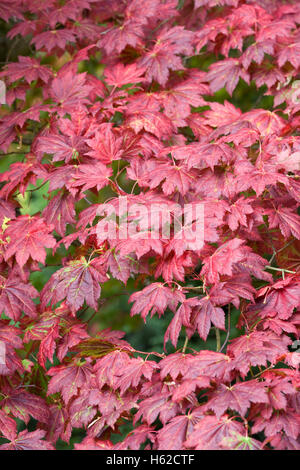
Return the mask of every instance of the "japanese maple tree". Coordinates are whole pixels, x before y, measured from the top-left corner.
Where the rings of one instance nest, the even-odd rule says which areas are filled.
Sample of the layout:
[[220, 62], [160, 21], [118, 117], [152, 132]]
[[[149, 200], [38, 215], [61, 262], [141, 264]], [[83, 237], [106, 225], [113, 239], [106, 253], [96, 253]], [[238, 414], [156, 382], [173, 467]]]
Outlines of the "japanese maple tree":
[[[300, 3], [294, 0], [49, 0], [0, 0], [1, 28], [6, 31], [7, 49], [0, 76], [6, 88], [6, 102], [0, 107], [0, 157], [3, 163], [0, 179], [0, 449], [55, 449], [59, 440], [69, 444], [73, 428], [82, 428], [81, 440], [75, 444], [75, 449], [113, 450], [300, 449], [299, 355], [300, 305]], [[113, 279], [127, 297], [132, 316], [147, 323], [154, 316], [171, 319], [161, 333], [164, 351], [136, 349], [121, 330], [100, 327], [106, 287]], [[185, 206], [194, 207], [199, 204], [203, 207], [203, 242], [201, 247], [178, 236], [177, 221]], [[139, 214], [162, 212], [150, 228]], [[170, 234], [166, 233], [163, 216], [172, 213]], [[36, 192], [44, 203], [37, 208], [29, 203]], [[123, 237], [124, 217], [133, 236]], [[244, 105], [238, 98], [243, 91], [252, 98]], [[104, 217], [108, 205], [115, 210], [115, 217]], [[20, 41], [24, 46], [23, 52], [13, 55]], [[40, 272], [46, 280], [38, 283]], [[126, 209], [119, 206], [126, 199]]]

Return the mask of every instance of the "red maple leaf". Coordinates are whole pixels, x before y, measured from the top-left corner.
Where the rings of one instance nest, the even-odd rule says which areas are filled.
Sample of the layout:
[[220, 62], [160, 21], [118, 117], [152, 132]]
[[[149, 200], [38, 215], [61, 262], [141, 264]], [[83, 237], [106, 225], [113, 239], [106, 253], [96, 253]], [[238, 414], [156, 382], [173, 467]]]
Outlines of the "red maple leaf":
[[[30, 257], [34, 260], [43, 263], [45, 262], [46, 254], [45, 248], [53, 248], [57, 242], [50, 233], [54, 226], [48, 226], [43, 219], [38, 216], [21, 215], [16, 220], [10, 221], [7, 228], [5, 231], [5, 235], [10, 238], [5, 251], [5, 259], [7, 260], [13, 256], [14, 256], [21, 269]], [[14, 236], [15, 232], [19, 233], [19, 237], [16, 240]]]
[[119, 372], [119, 375], [116, 382], [115, 387], [119, 388], [122, 395], [128, 388], [133, 387], [137, 387], [141, 381], [143, 376], [150, 381], [154, 370], [158, 368], [158, 365], [153, 361], [145, 361], [141, 358], [131, 358], [129, 362], [125, 365], [123, 370]]
[[109, 184], [109, 178], [112, 174], [112, 170], [100, 162], [97, 162], [92, 164], [82, 164], [78, 166], [71, 176], [72, 180], [68, 182], [67, 186], [71, 193], [76, 194], [77, 188], [82, 186], [81, 193], [87, 190], [95, 187], [98, 191], [108, 184]]
[[172, 420], [161, 429], [159, 431], [157, 435], [158, 443], [158, 450], [176, 450], [181, 449], [183, 444], [193, 430], [194, 426], [198, 419], [193, 420], [192, 415], [180, 415], [182, 416], [177, 416], [171, 419]]
[[48, 82], [53, 76], [51, 71], [48, 67], [41, 65], [39, 61], [33, 58], [28, 57], [24, 56], [18, 56], [18, 63], [13, 63], [6, 65], [5, 69], [0, 73], [0, 77], [7, 76], [8, 83], [12, 83], [22, 78], [29, 83], [40, 78], [44, 83], [48, 83]]
[[7, 387], [3, 387], [2, 392], [3, 390], [4, 398], [2, 402], [1, 401], [3, 407], [13, 415], [28, 424], [30, 416], [43, 423], [48, 423], [49, 413], [47, 405], [45, 401], [42, 397], [29, 393], [25, 390], [21, 388], [11, 389]]
[[237, 412], [244, 416], [252, 403], [268, 403], [268, 396], [264, 384], [256, 380], [252, 380], [247, 382], [239, 383], [229, 386], [222, 384], [219, 387], [216, 391], [209, 395], [208, 401], [204, 406], [205, 410], [213, 410], [218, 418], [220, 418], [228, 408]]
[[76, 214], [74, 204], [75, 206], [75, 200], [72, 195], [61, 191], [56, 195], [52, 198], [42, 213], [43, 217], [48, 225], [53, 225], [55, 228], [55, 230], [59, 235], [64, 236], [67, 223], [68, 224], [75, 224], [75, 216]]
[[142, 82], [145, 80], [141, 78], [144, 73], [145, 69], [136, 67], [138, 66], [135, 63], [125, 66], [121, 63], [118, 64], [111, 68], [106, 68], [104, 74], [106, 83], [116, 87], [120, 87], [126, 84]]
[[221, 417], [211, 416], [204, 416], [195, 426], [193, 432], [189, 436], [184, 445], [187, 448], [192, 448], [198, 450], [221, 450], [221, 444], [224, 438], [229, 437], [233, 431], [243, 433], [244, 429], [242, 423], [239, 422], [227, 415]]
[[18, 321], [23, 311], [26, 314], [31, 317], [36, 317], [36, 306], [32, 299], [38, 297], [38, 292], [31, 284], [22, 282], [23, 281], [13, 276], [6, 279], [0, 275], [0, 311], [4, 311], [6, 315], [14, 321]]
[[73, 396], [77, 395], [79, 389], [89, 382], [92, 376], [92, 368], [88, 362], [82, 363], [77, 362], [66, 365], [62, 365], [55, 367], [50, 368], [46, 373], [51, 376], [48, 386], [48, 395], [60, 392], [66, 404], [68, 403]]
[[234, 264], [242, 260], [244, 257], [242, 250], [243, 240], [235, 238], [230, 240], [222, 245], [214, 252], [212, 256], [206, 257], [203, 261], [203, 267], [201, 271], [201, 275], [204, 275], [209, 283], [214, 283], [220, 280], [220, 275], [224, 274], [231, 276], [233, 273], [233, 268]]
[[245, 82], [249, 84], [250, 77], [246, 70], [242, 67], [238, 59], [229, 58], [222, 61], [215, 63], [210, 66], [210, 70], [207, 75], [207, 79], [210, 83], [210, 86], [213, 93], [217, 91], [225, 86], [226, 89], [231, 96], [237, 85], [240, 78], [244, 79]]
[[74, 313], [77, 310], [83, 305], [84, 301], [93, 308], [97, 309], [97, 301], [100, 295], [101, 289], [99, 283], [101, 282], [105, 282], [107, 278], [93, 266], [93, 261], [89, 262], [82, 256], [81, 259], [71, 261], [66, 267], [62, 268], [54, 273], [48, 282], [44, 287], [41, 293], [41, 301], [43, 309], [49, 301], [54, 304], [64, 299], [67, 305], [71, 308]]
[[214, 324], [216, 328], [220, 329], [225, 330], [225, 314], [221, 307], [216, 307], [210, 300], [209, 296], [199, 299], [197, 305], [193, 309], [192, 314], [192, 320], [191, 322], [197, 329], [201, 338], [206, 341], [208, 335], [212, 324]]
[[31, 41], [32, 45], [33, 43], [37, 49], [45, 48], [48, 53], [52, 51], [53, 49], [58, 48], [64, 50], [68, 42], [75, 42], [76, 39], [73, 31], [68, 29], [54, 29], [47, 31], [45, 31], [35, 35]]
[[0, 445], [0, 449], [3, 450], [54, 450], [52, 444], [42, 439], [45, 437], [46, 431], [38, 429], [38, 430], [32, 432], [28, 432], [25, 428], [25, 430], [14, 436], [10, 443]]
[[182, 293], [177, 290], [173, 291], [170, 287], [165, 286], [161, 283], [153, 283], [139, 292], [135, 292], [129, 299], [129, 302], [135, 302], [131, 309], [131, 316], [135, 315], [140, 314], [145, 321], [147, 315], [150, 313], [151, 317], [157, 312], [159, 316], [163, 315], [163, 314], [167, 307], [174, 311], [179, 302], [183, 302], [185, 297]]
[[90, 102], [87, 97], [92, 88], [92, 87], [86, 84], [86, 73], [77, 74], [73, 74], [72, 70], [68, 70], [63, 73], [57, 75], [57, 77], [53, 79], [50, 89], [50, 96], [60, 107], [61, 112], [63, 116], [67, 112], [71, 112], [75, 110], [79, 103], [81, 107]]

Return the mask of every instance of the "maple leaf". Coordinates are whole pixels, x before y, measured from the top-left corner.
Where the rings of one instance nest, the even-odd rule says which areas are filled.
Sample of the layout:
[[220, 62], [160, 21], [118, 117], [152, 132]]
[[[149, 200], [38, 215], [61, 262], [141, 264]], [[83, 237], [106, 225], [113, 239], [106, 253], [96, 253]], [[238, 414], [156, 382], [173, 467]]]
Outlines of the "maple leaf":
[[13, 203], [0, 199], [0, 224], [2, 225], [3, 222], [5, 218], [8, 219], [14, 219], [15, 217], [15, 207]]
[[49, 181], [49, 191], [53, 191], [54, 190], [63, 188], [71, 178], [72, 173], [73, 174], [74, 170], [74, 166], [72, 165], [66, 165], [64, 166], [52, 169], [47, 176], [47, 180]]
[[289, 39], [287, 43], [283, 45], [286, 46], [282, 48], [277, 57], [277, 61], [280, 68], [281, 67], [287, 62], [290, 62], [295, 68], [296, 69], [299, 67], [300, 63], [299, 54], [300, 56], [300, 43], [298, 42], [292, 43], [291, 44]]
[[268, 398], [264, 384], [255, 380], [235, 384], [232, 386], [228, 386], [221, 384], [218, 389], [209, 396], [208, 401], [204, 406], [205, 410], [213, 410], [218, 418], [220, 418], [228, 408], [236, 411], [243, 416], [245, 415], [251, 403], [268, 403]]
[[193, 431], [188, 438], [184, 443], [185, 448], [193, 448], [197, 450], [221, 450], [221, 444], [224, 438], [230, 437], [232, 432], [243, 433], [243, 424], [228, 416], [227, 414], [221, 417], [213, 416], [203, 416], [195, 426]]
[[42, 397], [29, 393], [25, 390], [19, 389], [10, 389], [5, 387], [3, 388], [4, 398], [2, 402], [1, 401], [2, 406], [14, 416], [22, 420], [27, 424], [29, 423], [30, 416], [43, 423], [48, 423], [49, 413], [48, 408], [46, 403]]
[[52, 154], [54, 155], [52, 160], [53, 162], [60, 161], [64, 161], [67, 163], [75, 159], [81, 152], [85, 150], [85, 147], [82, 142], [82, 138], [75, 136], [70, 138], [69, 136], [61, 135], [47, 135], [43, 136], [38, 139], [37, 150], [38, 152]]
[[171, 421], [161, 429], [159, 431], [157, 435], [158, 445], [158, 450], [176, 450], [181, 449], [184, 441], [186, 440], [193, 429], [193, 424], [191, 419], [189, 415], [183, 415], [181, 416], [177, 416], [171, 419]]
[[209, 81], [212, 92], [216, 92], [217, 91], [225, 86], [226, 89], [231, 96], [236, 87], [240, 78], [242, 78], [245, 82], [249, 84], [250, 77], [248, 73], [241, 66], [238, 59], [229, 58], [211, 65], [210, 70], [207, 75], [207, 80]]
[[[240, 303], [240, 297], [247, 299], [254, 302], [254, 294], [256, 294], [256, 290], [251, 284], [251, 280], [249, 277], [249, 275], [242, 272], [239, 272], [226, 281], [220, 282], [212, 287], [210, 291], [210, 296], [214, 302], [220, 305], [224, 305], [230, 302], [238, 308]], [[239, 269], [241, 265], [240, 263]]]
[[288, 405], [288, 397], [293, 395], [297, 392], [293, 386], [289, 377], [283, 377], [280, 375], [276, 376], [276, 369], [268, 374], [268, 371], [262, 374], [262, 375], [265, 380], [267, 393], [268, 393], [269, 402], [273, 409], [286, 409]]
[[59, 235], [64, 236], [67, 224], [75, 224], [75, 216], [76, 214], [74, 204], [75, 206], [75, 200], [72, 195], [61, 191], [56, 195], [52, 198], [42, 213], [43, 217], [48, 225], [53, 225], [55, 228], [55, 230]]
[[142, 82], [145, 80], [141, 78], [145, 71], [146, 70], [142, 68], [138, 68], [135, 63], [125, 66], [121, 63], [118, 64], [111, 68], [106, 68], [104, 74], [106, 83], [116, 87], [120, 87], [126, 84]]
[[127, 367], [129, 363], [130, 359], [127, 353], [117, 350], [113, 351], [107, 351], [109, 352], [103, 356], [105, 357], [98, 359], [95, 365], [95, 369], [96, 375], [98, 382], [100, 388], [107, 384], [108, 384], [115, 389], [117, 386], [118, 376], [120, 375], [120, 371]]
[[20, 10], [18, 5], [14, 2], [10, 4], [9, 4], [2, 2], [0, 6], [0, 13], [1, 19], [2, 19], [7, 22], [10, 18], [15, 17], [19, 19], [24, 19], [24, 17]]
[[248, 199], [241, 197], [231, 205], [228, 211], [227, 219], [229, 227], [233, 231], [237, 229], [239, 225], [248, 226], [247, 218], [247, 214], [253, 214], [254, 210]]
[[210, 381], [209, 377], [205, 376], [200, 376], [197, 378], [191, 379], [187, 379], [185, 375], [184, 381], [176, 387], [175, 391], [172, 395], [172, 401], [176, 402], [178, 403], [182, 401], [186, 398], [190, 401], [193, 396], [194, 392], [202, 389], [206, 389], [210, 387]]
[[243, 65], [245, 69], [248, 69], [252, 61], [257, 62], [255, 63], [260, 64], [264, 61], [265, 54], [273, 55], [274, 51], [274, 44], [272, 40], [266, 38], [266, 40], [254, 43], [249, 46], [244, 52], [241, 59]]
[[143, 29], [141, 24], [135, 21], [129, 21], [124, 22], [121, 26], [107, 30], [101, 39], [97, 42], [97, 46], [103, 48], [108, 55], [114, 52], [120, 53], [128, 45], [135, 47], [140, 43], [143, 36]]
[[154, 361], [145, 361], [141, 358], [131, 358], [129, 362], [124, 366], [124, 370], [120, 372], [116, 382], [115, 386], [120, 389], [122, 395], [128, 388], [133, 387], [137, 387], [141, 380], [143, 375], [147, 380], [151, 381], [153, 371], [159, 367]]
[[63, 325], [63, 336], [58, 340], [57, 356], [60, 361], [65, 357], [69, 350], [74, 349], [74, 347], [80, 343], [84, 340], [90, 338], [86, 330], [86, 326], [78, 323], [69, 322]]
[[83, 106], [89, 102], [87, 97], [92, 88], [91, 86], [86, 84], [86, 73], [76, 74], [73, 73], [72, 70], [68, 71], [68, 70], [64, 73], [58, 74], [56, 78], [54, 78], [51, 84], [50, 91], [50, 95], [53, 100], [60, 106], [61, 112], [63, 114], [74, 111], [78, 105]]
[[65, 4], [56, 9], [50, 13], [49, 18], [49, 23], [51, 28], [55, 28], [57, 22], [63, 25], [66, 23], [68, 18], [72, 19], [75, 21], [77, 17], [78, 11], [78, 6], [75, 4]]
[[154, 430], [152, 427], [145, 425], [141, 425], [137, 427], [132, 432], [128, 434], [122, 442], [115, 444], [114, 449], [117, 450], [129, 450], [127, 449], [135, 450], [139, 450], [142, 444], [148, 439], [152, 442], [154, 442]]
[[242, 260], [244, 256], [242, 253], [242, 245], [245, 243], [242, 239], [235, 238], [230, 240], [222, 245], [214, 252], [212, 256], [206, 257], [203, 261], [203, 267], [200, 274], [205, 275], [209, 283], [214, 283], [220, 280], [220, 274], [226, 274], [230, 276], [233, 274], [233, 268], [234, 264]]
[[280, 411], [276, 410], [271, 417], [266, 418], [262, 415], [258, 416], [255, 420], [255, 422], [252, 428], [252, 433], [254, 434], [263, 430], [266, 436], [274, 436], [282, 430], [286, 433], [285, 434], [294, 439], [297, 439], [299, 435], [299, 421], [300, 417], [298, 413], [293, 412], [292, 409], [286, 409], [288, 410]]
[[7, 322], [0, 321], [0, 337], [1, 351], [0, 374], [3, 375], [12, 375], [16, 370], [23, 371], [22, 363], [15, 351], [15, 349], [21, 349], [23, 343], [20, 337], [19, 338], [20, 332], [18, 328], [8, 325]]
[[160, 138], [169, 137], [174, 130], [173, 124], [169, 118], [162, 113], [145, 109], [141, 109], [137, 111], [129, 114], [126, 120], [126, 124], [133, 129], [136, 134], [140, 132], [143, 129], [152, 134]]
[[164, 424], [169, 421], [176, 416], [179, 410], [179, 405], [176, 403], [169, 400], [169, 394], [165, 394], [160, 393], [159, 395], [155, 395], [149, 398], [142, 400], [139, 404], [139, 408], [135, 416], [134, 421], [135, 422], [143, 416], [143, 420], [147, 422], [148, 425], [150, 425], [159, 417], [160, 421]]
[[82, 186], [81, 193], [91, 188], [96, 187], [97, 191], [101, 189], [109, 183], [109, 178], [112, 174], [112, 169], [108, 168], [100, 162], [96, 162], [92, 164], [83, 164], [79, 165], [71, 176], [72, 180], [68, 182], [67, 186], [70, 191], [76, 193], [76, 189], [74, 189]]
[[224, 437], [221, 443], [221, 448], [228, 450], [228, 449], [233, 450], [262, 450], [263, 444], [259, 441], [247, 435], [243, 435], [235, 431], [231, 431], [230, 436]]
[[190, 378], [195, 378], [199, 375], [204, 375], [216, 378], [222, 380], [228, 380], [232, 368], [231, 359], [229, 356], [221, 353], [207, 350], [202, 350], [194, 356], [190, 357], [189, 362], [189, 366], [187, 372], [185, 373], [185, 377]]
[[66, 442], [70, 442], [71, 432], [71, 426], [69, 420], [69, 414], [66, 409], [65, 409], [60, 406], [54, 404], [49, 406], [49, 418], [47, 424], [47, 431], [46, 440], [49, 440], [55, 444], [59, 437]]
[[291, 29], [294, 27], [294, 23], [292, 20], [288, 19], [279, 19], [278, 21], [274, 21], [267, 23], [269, 24], [262, 25], [257, 35], [257, 40], [260, 41], [268, 39], [271, 37], [274, 38], [279, 36], [284, 37], [288, 37]]
[[159, 100], [163, 106], [165, 114], [178, 126], [182, 126], [186, 125], [185, 118], [189, 116], [191, 112], [191, 106], [197, 107], [198, 106], [202, 106], [206, 104], [205, 100], [200, 96], [203, 94], [209, 94], [209, 87], [202, 83], [198, 83], [198, 80], [192, 78], [184, 81], [175, 86], [171, 89], [159, 94]]
[[282, 432], [278, 433], [272, 437], [268, 438], [268, 440], [274, 449], [279, 450], [300, 450], [299, 439], [293, 439], [292, 437], [288, 436], [282, 431]]
[[273, 228], [279, 227], [281, 232], [285, 237], [289, 237], [291, 235], [295, 236], [298, 239], [300, 239], [300, 219], [299, 215], [289, 208], [279, 205], [276, 209], [272, 210], [267, 210], [269, 227], [272, 229]]
[[68, 42], [75, 42], [76, 39], [73, 31], [66, 29], [52, 29], [54, 30], [44, 31], [34, 36], [31, 42], [38, 49], [45, 48], [47, 52], [50, 52], [57, 47], [64, 50]]
[[[29, 258], [30, 257], [34, 260], [45, 264], [46, 252], [45, 248], [52, 248], [55, 246], [56, 242], [53, 236], [48, 233], [52, 231], [53, 226], [46, 224], [43, 219], [38, 216], [21, 215], [15, 220], [9, 222], [8, 226], [5, 232], [6, 237], [11, 237], [6, 247], [5, 256], [6, 261], [14, 255], [18, 264], [22, 268]], [[20, 234], [16, 240], [14, 236], [15, 232], [16, 233]]]
[[16, 277], [12, 276], [6, 279], [0, 275], [0, 311], [4, 311], [5, 314], [14, 321], [18, 321], [22, 312], [33, 318], [36, 316], [36, 306], [32, 299], [38, 297], [38, 291], [29, 283], [26, 284]]
[[44, 287], [41, 293], [41, 301], [43, 308], [50, 301], [52, 305], [64, 299], [67, 305], [71, 308], [74, 313], [77, 310], [83, 305], [84, 301], [92, 308], [97, 309], [98, 305], [97, 301], [100, 295], [101, 289], [99, 283], [107, 280], [104, 275], [94, 268], [93, 261], [89, 262], [82, 256], [80, 259], [71, 261], [66, 267], [62, 268], [54, 273], [48, 282]]
[[8, 171], [3, 173], [0, 177], [0, 182], [7, 181], [7, 182], [0, 191], [0, 195], [7, 200], [11, 193], [15, 192], [17, 188], [24, 195], [25, 190], [29, 183], [35, 184], [37, 177], [43, 178], [47, 176], [47, 173], [44, 168], [40, 165], [33, 162], [29, 160], [25, 163], [13, 163]]
[[174, 353], [175, 354], [170, 354], [165, 358], [160, 361], [160, 375], [162, 379], [170, 375], [173, 380], [176, 380], [179, 375], [185, 376], [190, 369], [193, 358], [190, 354]]
[[163, 182], [162, 186], [163, 194], [170, 195], [176, 191], [177, 191], [184, 196], [188, 192], [191, 190], [196, 183], [196, 173], [192, 171], [188, 171], [188, 168], [184, 165], [173, 165], [168, 162], [162, 162], [159, 166], [144, 176], [148, 180], [147, 185], [152, 189], [156, 187]]
[[268, 261], [264, 258], [257, 254], [252, 252], [250, 247], [246, 246], [242, 246], [242, 251], [244, 254], [244, 259], [238, 262], [235, 266], [234, 270], [238, 272], [244, 273], [245, 272], [251, 274], [259, 279], [262, 279], [272, 283], [273, 280], [272, 275], [262, 270], [268, 265]]
[[135, 302], [131, 309], [131, 316], [135, 315], [140, 314], [145, 321], [147, 315], [150, 313], [151, 317], [157, 312], [159, 316], [163, 315], [164, 311], [169, 307], [173, 312], [179, 302], [183, 302], [185, 297], [182, 293], [177, 290], [174, 291], [170, 288], [165, 286], [161, 283], [152, 283], [141, 291], [140, 292], [136, 292], [129, 297], [129, 302]]
[[213, 127], [218, 127], [223, 125], [230, 124], [241, 118], [242, 114], [241, 111], [232, 104], [226, 100], [225, 100], [223, 104], [215, 102], [209, 102], [210, 109], [204, 112], [205, 119], [208, 124]]
[[77, 362], [72, 364], [66, 365], [62, 365], [55, 367], [50, 368], [46, 373], [51, 376], [48, 386], [48, 390], [47, 394], [50, 395], [55, 393], [60, 392], [62, 396], [65, 403], [67, 404], [73, 396], [77, 395], [79, 389], [89, 382], [92, 376], [92, 368], [88, 362]]
[[30, 84], [31, 82], [40, 78], [44, 83], [48, 83], [48, 82], [52, 77], [52, 71], [48, 67], [41, 65], [39, 61], [33, 58], [28, 57], [24, 56], [18, 56], [18, 63], [13, 63], [6, 65], [5, 69], [0, 73], [0, 77], [7, 76], [8, 83], [12, 83], [22, 78], [24, 78], [26, 82]]
[[297, 329], [295, 325], [290, 323], [291, 322], [281, 320], [276, 318], [274, 319], [268, 318], [270, 319], [266, 319], [263, 323], [263, 328], [264, 330], [269, 329], [279, 336], [282, 332], [291, 333], [297, 335]]
[[256, 126], [261, 134], [265, 136], [278, 133], [284, 126], [284, 120], [276, 113], [269, 110], [257, 109], [249, 111], [243, 115], [244, 119], [248, 120]]
[[279, 337], [273, 333], [269, 332], [263, 332], [255, 331], [247, 335], [242, 336], [231, 341], [231, 343], [227, 348], [227, 354], [233, 357], [232, 366], [242, 374], [242, 378], [246, 376], [249, 370], [250, 366], [255, 366], [260, 365], [267, 366], [267, 360], [272, 364], [274, 364], [278, 358], [287, 353], [287, 345], [291, 342], [286, 336], [282, 337]]
[[38, 430], [32, 432], [28, 432], [27, 430], [22, 431], [13, 438], [10, 443], [0, 445], [0, 450], [54, 450], [52, 444], [42, 439], [45, 437], [46, 431], [38, 429]]
[[299, 289], [299, 281], [297, 277], [291, 276], [283, 280], [278, 281], [271, 286], [263, 288], [258, 291], [258, 296], [265, 296], [262, 305], [262, 315], [265, 316], [270, 312], [277, 312], [278, 318], [285, 320], [289, 318], [292, 314], [294, 309], [299, 306], [299, 297], [298, 293]]
[[25, 343], [30, 335], [34, 339], [41, 339], [41, 340], [37, 357], [40, 365], [46, 370], [46, 362], [47, 358], [51, 363], [53, 360], [53, 355], [55, 351], [56, 345], [56, 340], [59, 336], [59, 323], [58, 319], [50, 320], [43, 321], [38, 325], [29, 330], [29, 334], [24, 339]]
[[82, 443], [75, 443], [73, 447], [77, 450], [112, 450], [114, 446], [113, 445], [111, 441], [105, 440], [100, 440], [90, 436], [86, 436], [81, 442]]
[[194, 317], [192, 321], [197, 328], [200, 336], [205, 342], [208, 336], [212, 323], [219, 329], [225, 330], [225, 316], [224, 312], [221, 308], [214, 306], [209, 297], [209, 296], [203, 298], [198, 300], [197, 306], [193, 309], [192, 316]]
[[184, 30], [183, 26], [176, 26], [166, 31], [162, 31], [159, 35], [152, 50], [146, 53], [142, 58], [138, 60], [137, 64], [145, 68], [146, 69], [145, 78], [149, 81], [156, 80], [160, 85], [165, 86], [169, 76], [169, 70], [179, 70], [183, 68], [181, 60], [177, 55], [183, 52], [188, 53], [192, 53], [191, 43], [192, 39], [192, 35], [191, 31]]
[[190, 319], [192, 308], [198, 305], [198, 298], [188, 298], [183, 301], [177, 310], [168, 327], [165, 333], [164, 338], [164, 348], [167, 341], [170, 339], [174, 347], [177, 345], [178, 339], [182, 326], [190, 326]]
[[223, 161], [227, 163], [235, 159], [235, 153], [231, 147], [226, 144], [217, 142], [218, 143], [198, 143], [194, 143], [187, 146], [179, 147], [179, 146], [172, 149], [172, 153], [175, 158], [186, 162], [188, 169], [192, 168], [196, 168], [200, 169], [204, 168], [209, 167], [214, 171], [214, 166], [218, 165]]
[[124, 149], [122, 147], [122, 137], [118, 137], [113, 131], [111, 124], [103, 123], [105, 124], [100, 125], [96, 132], [95, 131], [95, 136], [89, 139], [86, 139], [86, 144], [93, 149], [85, 153], [98, 160], [104, 164], [109, 164], [113, 160], [117, 160], [121, 158], [123, 154]]
[[1, 432], [5, 438], [9, 440], [13, 440], [17, 432], [17, 429], [16, 422], [4, 412], [0, 409], [0, 418]]

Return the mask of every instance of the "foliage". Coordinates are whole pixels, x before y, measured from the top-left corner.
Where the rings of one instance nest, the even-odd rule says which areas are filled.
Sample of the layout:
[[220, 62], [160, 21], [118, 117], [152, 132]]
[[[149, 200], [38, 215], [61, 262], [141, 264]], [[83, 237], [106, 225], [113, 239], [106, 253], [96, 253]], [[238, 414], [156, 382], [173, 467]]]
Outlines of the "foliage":
[[[7, 50], [0, 76], [7, 86], [6, 103], [0, 110], [1, 187], [0, 192], [1, 245], [0, 392], [0, 449], [55, 449], [75, 438], [75, 449], [299, 449], [299, 355], [295, 348], [299, 336], [300, 300], [299, 253], [300, 147], [299, 128], [300, 5], [298, 1], [258, 0], [74, 0], [0, 0], [0, 12]], [[118, 213], [111, 225], [120, 234], [124, 216], [129, 217], [129, 227], [136, 228], [138, 220], [131, 207], [181, 209], [201, 203], [204, 208], [204, 244], [201, 248], [175, 236], [175, 221], [169, 238], [162, 232], [162, 222], [148, 231], [159, 236], [147, 238], [142, 224], [130, 239], [113, 237], [103, 229], [103, 210], [107, 200]], [[165, 350], [154, 350], [155, 340], [148, 335], [144, 348], [123, 339], [126, 331], [98, 327], [93, 318], [114, 327], [120, 316], [117, 294], [130, 304], [132, 321], [158, 322]], [[125, 197], [129, 204], [128, 212], [118, 211], [118, 202]]]

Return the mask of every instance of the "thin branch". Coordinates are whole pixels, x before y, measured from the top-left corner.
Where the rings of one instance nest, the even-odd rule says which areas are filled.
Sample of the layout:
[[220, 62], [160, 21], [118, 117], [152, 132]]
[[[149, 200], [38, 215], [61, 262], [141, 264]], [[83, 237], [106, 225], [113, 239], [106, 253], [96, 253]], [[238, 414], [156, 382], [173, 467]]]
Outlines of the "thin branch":
[[264, 268], [268, 269], [281, 272], [284, 273], [289, 273], [296, 274], [296, 271], [293, 271], [282, 268], [278, 268], [274, 267], [268, 265]]
[[228, 306], [228, 319], [227, 332], [225, 340], [223, 344], [219, 350], [217, 351], [221, 352], [223, 352], [222, 351], [226, 345], [229, 339], [230, 334], [231, 322], [231, 314], [230, 303]]

